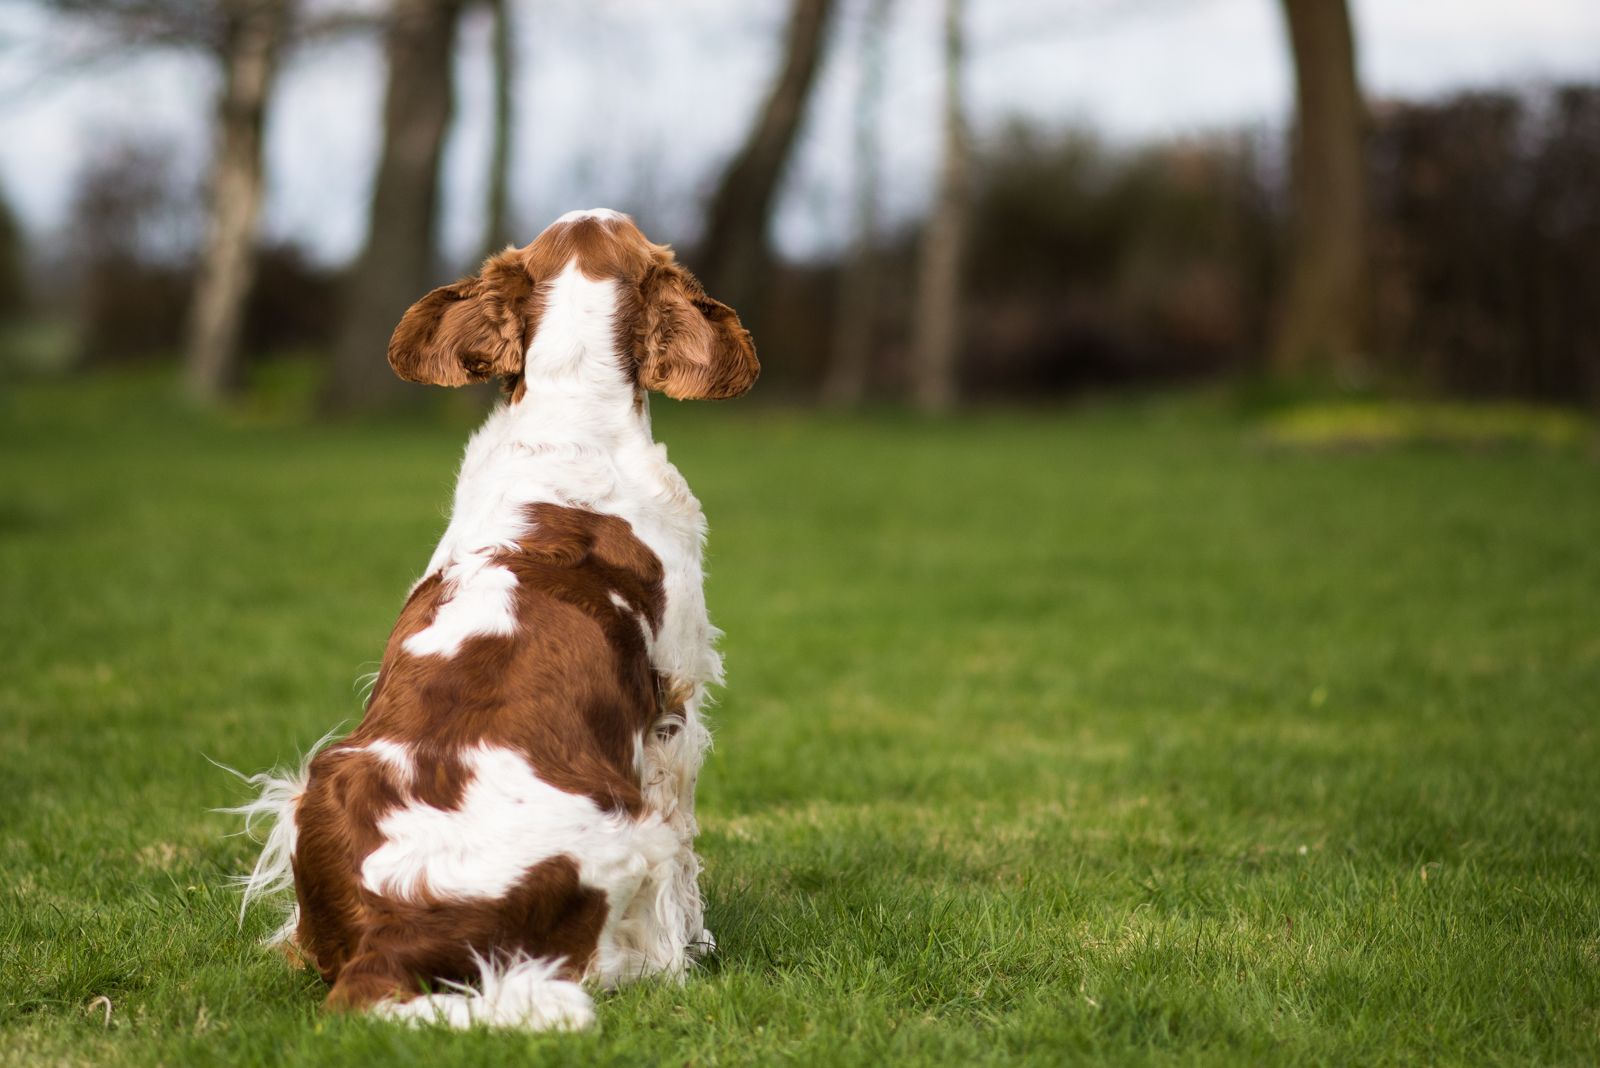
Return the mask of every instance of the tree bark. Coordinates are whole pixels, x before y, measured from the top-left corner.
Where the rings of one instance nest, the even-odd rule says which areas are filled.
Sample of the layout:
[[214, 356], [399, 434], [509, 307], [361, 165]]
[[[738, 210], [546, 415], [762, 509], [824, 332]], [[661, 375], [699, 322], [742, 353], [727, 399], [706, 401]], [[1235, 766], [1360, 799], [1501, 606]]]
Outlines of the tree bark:
[[494, 108], [493, 137], [482, 256], [486, 259], [504, 249], [512, 240], [510, 225], [508, 192], [512, 142], [512, 91], [514, 75], [514, 48], [508, 0], [488, 0], [493, 18], [491, 42], [494, 84]]
[[239, 346], [246, 302], [254, 281], [256, 241], [263, 186], [263, 131], [265, 112], [289, 15], [289, 0], [234, 0], [224, 6], [225, 35], [219, 55], [224, 75], [215, 118], [216, 144], [210, 179], [207, 232], [189, 313], [185, 376], [186, 388], [193, 398], [208, 402], [220, 400], [236, 387], [239, 374]]
[[878, 217], [881, 179], [879, 153], [884, 41], [893, 0], [869, 0], [861, 37], [859, 62], [860, 70], [855, 119], [855, 234], [842, 271], [838, 317], [829, 369], [823, 385], [823, 401], [839, 407], [857, 406], [864, 398], [876, 326], [878, 265], [877, 258]]
[[912, 339], [913, 359], [913, 399], [917, 407], [930, 415], [950, 411], [957, 402], [956, 363], [960, 342], [961, 269], [966, 239], [969, 190], [970, 152], [962, 93], [963, 43], [963, 0], [946, 0], [944, 38], [944, 134], [939, 190], [920, 250]]
[[759, 287], [759, 277], [770, 259], [766, 236], [775, 192], [797, 133], [820, 60], [836, 0], [794, 0], [785, 39], [782, 70], [743, 148], [728, 167], [710, 204], [707, 233], [695, 257], [697, 269], [715, 298], [742, 311]]
[[1292, 225], [1289, 271], [1273, 344], [1272, 365], [1277, 374], [1295, 376], [1329, 371], [1346, 379], [1359, 377], [1364, 371], [1366, 272], [1366, 213], [1365, 114], [1357, 77], [1354, 41], [1346, 0], [1283, 0], [1296, 71], [1297, 107], [1292, 165]]
[[393, 0], [386, 40], [388, 83], [384, 112], [384, 143], [371, 204], [368, 237], [350, 278], [346, 313], [337, 342], [332, 377], [324, 402], [326, 412], [352, 413], [394, 406], [412, 391], [387, 366], [387, 346], [391, 334], [410, 304], [426, 293], [435, 279], [437, 187], [442, 144], [453, 110], [452, 61], [461, 6], [459, 0]]

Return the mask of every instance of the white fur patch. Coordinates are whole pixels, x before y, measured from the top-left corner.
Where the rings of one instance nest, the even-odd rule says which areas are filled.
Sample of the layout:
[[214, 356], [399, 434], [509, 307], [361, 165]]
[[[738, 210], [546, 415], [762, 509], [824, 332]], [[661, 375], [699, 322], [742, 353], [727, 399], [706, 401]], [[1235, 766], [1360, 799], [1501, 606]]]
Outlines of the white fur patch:
[[638, 821], [625, 813], [605, 813], [587, 797], [566, 793], [540, 780], [521, 754], [501, 747], [480, 744], [462, 755], [472, 776], [457, 809], [443, 810], [414, 800], [384, 817], [377, 826], [385, 841], [363, 861], [361, 881], [372, 892], [401, 900], [421, 898], [424, 888], [433, 897], [469, 901], [500, 899], [536, 865], [561, 855], [577, 863], [580, 885], [603, 892], [610, 906], [590, 974], [606, 986], [650, 972], [680, 973], [684, 964], [686, 906], [694, 911], [694, 930], [698, 930], [698, 896], [683, 902], [682, 871], [694, 860], [679, 832], [654, 811]]
[[565, 224], [587, 219], [594, 219], [605, 222], [626, 220], [627, 216], [613, 209], [598, 208], [570, 211], [558, 218], [553, 225]]
[[478, 552], [446, 567], [442, 576], [449, 598], [439, 605], [432, 624], [408, 637], [401, 647], [414, 656], [438, 655], [452, 658], [466, 640], [476, 637], [514, 635], [517, 628], [515, 593], [518, 583], [515, 575], [505, 567], [487, 563], [488, 553]]
[[395, 778], [397, 787], [408, 789], [414, 781], [416, 773], [415, 762], [410, 749], [404, 744], [388, 739], [376, 739], [362, 747], [353, 747], [344, 751], [368, 753], [389, 769]]
[[560, 962], [518, 955], [492, 964], [477, 956], [481, 974], [481, 991], [461, 984], [445, 982], [453, 992], [432, 994], [404, 1002], [382, 1001], [370, 1008], [373, 1015], [418, 1025], [431, 1023], [462, 1030], [477, 1025], [533, 1031], [586, 1029], [595, 1022], [592, 1002], [580, 985], [555, 978]]
[[444, 810], [414, 800], [386, 815], [377, 826], [385, 842], [365, 858], [361, 871], [363, 884], [371, 891], [402, 900], [418, 900], [424, 887], [433, 895], [463, 900], [502, 898], [533, 866], [558, 856], [569, 855], [578, 863], [582, 882], [610, 892], [619, 868], [637, 867], [641, 877], [650, 861], [639, 856], [639, 832], [651, 830], [651, 821], [637, 823], [625, 814], [605, 813], [589, 798], [565, 792], [539, 779], [522, 754], [501, 747], [480, 745], [461, 754], [471, 776], [458, 809]]

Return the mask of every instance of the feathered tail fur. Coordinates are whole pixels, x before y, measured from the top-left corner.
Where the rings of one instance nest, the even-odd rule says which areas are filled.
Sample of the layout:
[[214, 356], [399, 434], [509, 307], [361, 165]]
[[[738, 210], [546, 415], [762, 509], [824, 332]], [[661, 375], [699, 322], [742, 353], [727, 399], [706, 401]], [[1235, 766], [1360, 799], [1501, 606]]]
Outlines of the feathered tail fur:
[[[253, 901], [273, 896], [294, 886], [292, 863], [297, 841], [296, 807], [306, 788], [310, 762], [340, 733], [337, 729], [321, 738], [302, 759], [297, 769], [277, 769], [248, 776], [224, 765], [217, 765], [258, 790], [258, 797], [243, 805], [217, 811], [245, 816], [245, 833], [259, 841], [258, 826], [268, 824], [262, 850], [255, 866], [249, 875], [235, 877], [234, 882], [242, 891], [240, 923]], [[287, 942], [292, 936], [298, 920], [298, 906], [291, 906], [285, 923], [264, 941], [269, 945]]]

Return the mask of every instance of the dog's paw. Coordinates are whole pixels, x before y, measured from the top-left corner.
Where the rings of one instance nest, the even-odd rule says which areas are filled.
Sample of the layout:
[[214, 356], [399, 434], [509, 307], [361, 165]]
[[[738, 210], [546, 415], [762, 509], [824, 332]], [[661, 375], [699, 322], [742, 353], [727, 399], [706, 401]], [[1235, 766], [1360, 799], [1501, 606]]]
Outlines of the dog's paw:
[[715, 938], [708, 929], [702, 929], [698, 938], [688, 944], [686, 948], [689, 956], [692, 960], [703, 960], [715, 952], [716, 948]]

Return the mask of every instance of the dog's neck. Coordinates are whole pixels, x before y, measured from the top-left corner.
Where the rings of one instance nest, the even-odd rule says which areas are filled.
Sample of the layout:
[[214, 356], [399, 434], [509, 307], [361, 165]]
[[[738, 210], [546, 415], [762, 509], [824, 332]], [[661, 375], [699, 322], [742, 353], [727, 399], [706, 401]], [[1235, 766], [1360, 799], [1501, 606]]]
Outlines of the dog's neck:
[[526, 359], [522, 395], [497, 409], [469, 442], [459, 475], [450, 522], [422, 577], [441, 572], [451, 597], [498, 597], [497, 555], [515, 551], [529, 524], [528, 504], [551, 503], [619, 516], [659, 559], [665, 571], [666, 613], [653, 647], [652, 660], [659, 671], [696, 682], [719, 679], [720, 669], [703, 600], [701, 550], [706, 526], [699, 504], [661, 446], [653, 443], [649, 415], [616, 342], [616, 283], [588, 280], [571, 267], [545, 290], [541, 317]]
[[587, 279], [574, 262], [544, 290], [538, 326], [524, 363], [524, 374], [515, 399], [508, 405], [503, 431], [508, 439], [527, 444], [609, 447], [649, 445], [651, 439], [648, 406], [623, 361], [632, 357], [618, 352], [615, 324], [616, 283]]
[[450, 524], [424, 575], [471, 554], [512, 548], [522, 531], [524, 508], [529, 503], [548, 502], [622, 514], [642, 495], [649, 498], [657, 487], [638, 484], [666, 467], [664, 454], [654, 463], [643, 455], [654, 451], [648, 407], [617, 351], [615, 282], [589, 280], [573, 264], [544, 289], [540, 320], [525, 361], [524, 377], [515, 399], [497, 408], [470, 441], [460, 470]]

